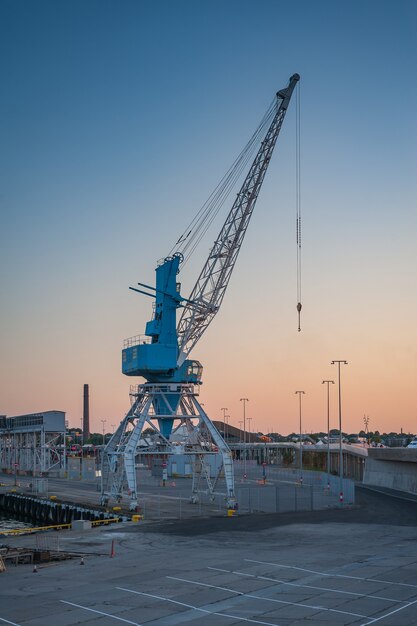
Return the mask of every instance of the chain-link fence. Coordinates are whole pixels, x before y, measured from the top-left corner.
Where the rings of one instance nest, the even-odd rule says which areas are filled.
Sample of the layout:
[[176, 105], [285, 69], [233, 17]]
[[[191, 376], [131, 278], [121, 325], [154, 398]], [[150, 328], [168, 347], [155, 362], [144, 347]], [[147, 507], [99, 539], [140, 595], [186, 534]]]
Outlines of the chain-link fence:
[[[258, 484], [262, 485], [288, 483], [294, 485], [311, 486], [317, 495], [317, 503], [323, 499], [318, 496], [334, 496], [337, 504], [341, 502], [340, 494], [344, 504], [354, 504], [355, 500], [355, 484], [353, 480], [344, 478], [341, 481], [339, 476], [329, 475], [325, 472], [300, 469], [286, 468], [271, 465], [261, 466], [252, 461], [239, 461], [234, 463], [235, 471], [235, 479], [237, 488], [242, 485]], [[329, 500], [323, 500], [323, 504], [325, 509], [325, 503]]]
[[[260, 466], [252, 462], [247, 462], [245, 468], [243, 462], [236, 462], [235, 467], [235, 491], [240, 513], [250, 513], [263, 512], [267, 513], [308, 511], [332, 508], [354, 503], [355, 499], [354, 481], [343, 479], [343, 499], [340, 498], [340, 477], [330, 475], [329, 480], [325, 472], [303, 471], [301, 483], [299, 470], [280, 468], [276, 466]], [[153, 476], [148, 468], [138, 468], [138, 485], [140, 508], [145, 519], [178, 519], [214, 515], [225, 515], [227, 510], [226, 485], [223, 477], [219, 480], [214, 494], [210, 495], [204, 488], [199, 493], [199, 500], [195, 505], [190, 502], [192, 481], [188, 478], [170, 478], [164, 482], [160, 477]]]
[[258, 512], [275, 513], [310, 511], [337, 507], [340, 506], [339, 497], [331, 494], [326, 490], [316, 490], [313, 485], [289, 484], [287, 485], [267, 485], [260, 487], [254, 487], [249, 485], [239, 486], [236, 490], [240, 513], [254, 513]]

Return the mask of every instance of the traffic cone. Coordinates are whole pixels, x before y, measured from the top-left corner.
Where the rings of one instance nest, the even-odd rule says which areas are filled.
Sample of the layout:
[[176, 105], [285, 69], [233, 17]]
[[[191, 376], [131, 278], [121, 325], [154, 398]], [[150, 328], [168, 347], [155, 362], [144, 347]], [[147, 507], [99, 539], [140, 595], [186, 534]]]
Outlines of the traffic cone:
[[38, 573], [37, 565], [35, 564], [33, 568], [33, 573]]
[[115, 555], [115, 543], [113, 538], [111, 546], [110, 558], [113, 558]]

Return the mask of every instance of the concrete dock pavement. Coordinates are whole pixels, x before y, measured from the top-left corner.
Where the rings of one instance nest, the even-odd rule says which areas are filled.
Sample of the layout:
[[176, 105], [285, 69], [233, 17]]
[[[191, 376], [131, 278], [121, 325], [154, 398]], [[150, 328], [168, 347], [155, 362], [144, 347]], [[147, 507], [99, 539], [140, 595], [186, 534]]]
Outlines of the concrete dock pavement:
[[[197, 517], [214, 514], [226, 513], [226, 505], [224, 499], [218, 498], [213, 503], [208, 497], [203, 495], [200, 502], [196, 505], [190, 503], [191, 487], [191, 480], [187, 478], [177, 478], [163, 486], [162, 481], [148, 475], [148, 472], [145, 480], [138, 484], [138, 500], [141, 513], [150, 519]], [[100, 509], [101, 503], [100, 483], [96, 481], [77, 481], [53, 477], [55, 478], [47, 478], [47, 493], [37, 495], [38, 497], [50, 499], [52, 495], [60, 501], [93, 508]], [[18, 477], [18, 486], [14, 485], [15, 481], [12, 475], [0, 474], [0, 482], [4, 485], [0, 490], [8, 491], [13, 490], [24, 495], [36, 496], [33, 488], [34, 482], [31, 477], [23, 476]], [[130, 499], [126, 495], [120, 503], [113, 501], [109, 503], [107, 508], [110, 512], [114, 506], [121, 506], [123, 514], [129, 514]]]
[[[72, 626], [76, 624], [110, 626], [125, 624], [168, 626], [183, 624], [210, 626], [262, 624], [281, 626], [365, 625], [374, 623], [383, 626], [415, 626], [417, 603], [417, 503], [395, 499], [387, 495], [359, 489], [359, 506], [351, 509], [302, 513], [241, 516], [234, 518], [220, 517], [183, 520], [164, 520], [139, 524], [129, 523], [77, 533], [70, 531], [60, 531], [60, 549], [84, 554], [84, 566], [78, 558], [56, 564], [40, 565], [35, 575], [30, 565], [10, 566], [0, 576], [0, 623], [22, 626]], [[31, 546], [34, 536], [7, 538], [7, 544]], [[110, 556], [113, 541], [115, 546], [114, 557]]]

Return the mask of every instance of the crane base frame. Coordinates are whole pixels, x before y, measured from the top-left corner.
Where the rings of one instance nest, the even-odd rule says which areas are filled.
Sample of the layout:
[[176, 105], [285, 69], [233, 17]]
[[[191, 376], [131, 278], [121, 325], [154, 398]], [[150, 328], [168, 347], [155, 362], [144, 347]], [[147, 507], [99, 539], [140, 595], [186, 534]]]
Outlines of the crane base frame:
[[[223, 469], [226, 486], [225, 500], [227, 509], [237, 508], [234, 487], [234, 476], [232, 452], [198, 401], [198, 387], [188, 383], [163, 384], [157, 383], [146, 383], [130, 387], [131, 408], [104, 449], [102, 460], [102, 474], [101, 505], [108, 505], [110, 498], [120, 502], [125, 494], [130, 498], [129, 509], [134, 512], [138, 507], [136, 464], [135, 460], [138, 454], [163, 455], [178, 455], [178, 446], [163, 434], [167, 421], [172, 428], [171, 435], [175, 434], [182, 427], [184, 452], [193, 459], [192, 492], [189, 502], [198, 503], [202, 480], [205, 479], [209, 496], [213, 499], [216, 486]], [[213, 480], [210, 476], [210, 467], [207, 462], [207, 454], [221, 453], [222, 463]], [[151, 427], [154, 432], [151, 444], [141, 437], [146, 427]]]

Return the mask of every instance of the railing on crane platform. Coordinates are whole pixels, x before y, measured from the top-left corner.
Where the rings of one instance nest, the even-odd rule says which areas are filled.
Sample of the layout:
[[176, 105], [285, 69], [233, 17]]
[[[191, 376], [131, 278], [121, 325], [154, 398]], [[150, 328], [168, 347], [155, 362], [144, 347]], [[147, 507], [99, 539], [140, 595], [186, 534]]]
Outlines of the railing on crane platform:
[[171, 382], [163, 383], [148, 383], [136, 384], [130, 385], [129, 395], [133, 397], [143, 393], [164, 394], [174, 393], [177, 394], [190, 393], [196, 396], [199, 396], [199, 386], [189, 382], [185, 383], [169, 383]]
[[126, 339], [123, 342], [123, 347], [124, 349], [132, 347], [137, 345], [144, 344], [150, 344], [152, 340], [151, 337], [142, 334], [140, 335], [136, 335]]

